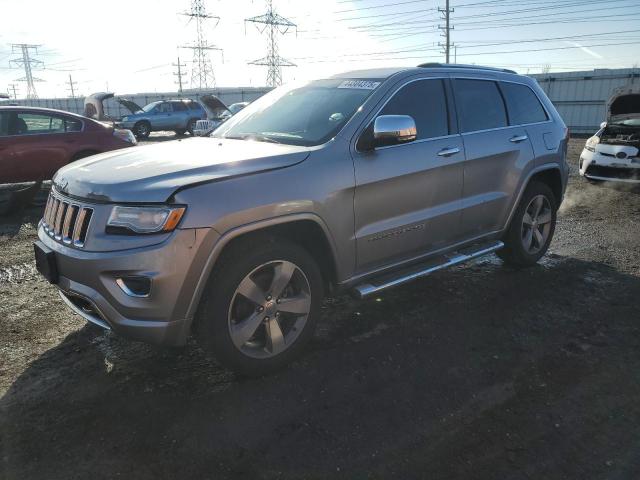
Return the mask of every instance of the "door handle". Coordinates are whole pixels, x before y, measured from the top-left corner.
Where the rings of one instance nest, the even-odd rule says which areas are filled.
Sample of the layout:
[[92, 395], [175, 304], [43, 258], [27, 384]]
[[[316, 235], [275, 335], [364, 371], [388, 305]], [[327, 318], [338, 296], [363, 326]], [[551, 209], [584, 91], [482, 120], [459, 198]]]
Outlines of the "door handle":
[[517, 135], [510, 138], [509, 141], [513, 143], [517, 143], [527, 140], [528, 136], [526, 135]]
[[448, 157], [455, 154], [460, 152], [460, 149], [456, 147], [452, 148], [445, 148], [441, 150], [436, 154], [439, 156]]

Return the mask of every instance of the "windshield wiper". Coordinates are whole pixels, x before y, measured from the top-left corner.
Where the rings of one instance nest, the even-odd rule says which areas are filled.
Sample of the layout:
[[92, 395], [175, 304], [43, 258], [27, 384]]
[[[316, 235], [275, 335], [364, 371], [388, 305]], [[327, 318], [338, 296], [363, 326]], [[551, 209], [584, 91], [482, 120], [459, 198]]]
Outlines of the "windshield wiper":
[[231, 135], [225, 135], [223, 138], [229, 139], [246, 140], [248, 139], [257, 141], [280, 144], [281, 142], [268, 136], [260, 134], [254, 133], [247, 134]]

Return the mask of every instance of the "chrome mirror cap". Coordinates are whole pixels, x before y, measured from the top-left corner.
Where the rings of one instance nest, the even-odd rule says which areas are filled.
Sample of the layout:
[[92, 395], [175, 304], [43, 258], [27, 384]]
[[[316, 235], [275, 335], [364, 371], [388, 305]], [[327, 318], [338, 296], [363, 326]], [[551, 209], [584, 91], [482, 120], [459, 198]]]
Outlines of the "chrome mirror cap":
[[376, 118], [374, 124], [374, 138], [377, 144], [385, 145], [397, 143], [403, 143], [410, 142], [416, 139], [417, 135], [417, 130], [415, 122], [411, 116], [405, 115], [383, 115]]

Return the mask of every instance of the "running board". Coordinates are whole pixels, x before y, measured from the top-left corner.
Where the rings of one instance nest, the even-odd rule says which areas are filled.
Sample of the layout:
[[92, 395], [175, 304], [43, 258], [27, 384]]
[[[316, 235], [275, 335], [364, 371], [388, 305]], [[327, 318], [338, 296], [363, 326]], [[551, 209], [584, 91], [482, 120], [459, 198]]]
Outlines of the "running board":
[[504, 242], [498, 241], [490, 244], [473, 245], [464, 249], [439, 256], [422, 263], [413, 265], [400, 270], [392, 272], [376, 277], [365, 283], [356, 286], [353, 290], [355, 294], [358, 298], [363, 298], [379, 291], [405, 283], [420, 277], [426, 276], [432, 273], [476, 258], [493, 252], [500, 249], [504, 246]]

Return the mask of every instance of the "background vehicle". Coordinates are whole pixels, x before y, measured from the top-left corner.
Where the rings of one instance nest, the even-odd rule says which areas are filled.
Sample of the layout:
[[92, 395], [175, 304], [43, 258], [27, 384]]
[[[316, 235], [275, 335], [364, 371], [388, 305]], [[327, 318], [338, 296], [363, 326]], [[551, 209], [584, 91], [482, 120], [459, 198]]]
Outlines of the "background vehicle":
[[192, 134], [197, 120], [201, 119], [206, 117], [206, 111], [199, 103], [189, 99], [180, 99], [159, 101], [151, 103], [142, 108], [133, 102], [123, 99], [118, 100], [131, 110], [132, 114], [125, 116], [115, 124], [120, 127], [131, 129], [137, 138], [147, 138], [152, 131], [174, 131], [180, 135], [188, 132]]
[[587, 140], [579, 161], [579, 171], [581, 175], [592, 181], [608, 181], [634, 183], [640, 183], [640, 86], [618, 88], [609, 100], [607, 107], [607, 121], [602, 124], [600, 130], [593, 136]]
[[99, 153], [132, 146], [137, 142], [130, 131], [117, 129], [78, 115], [57, 110], [15, 106], [7, 107], [0, 106], [0, 183], [11, 183], [37, 181], [50, 179], [57, 170], [75, 160]]
[[[227, 107], [217, 109], [216, 113], [216, 117], [211, 116], [205, 120], [198, 120], [194, 129], [194, 136], [207, 136], [223, 123], [248, 105], [250, 102], [240, 102], [230, 105], [227, 109]], [[224, 106], [224, 103], [220, 101], [220, 105]]]
[[548, 249], [568, 178], [566, 125], [535, 81], [511, 71], [477, 67], [427, 64], [414, 68], [364, 70], [272, 90], [223, 124], [211, 137], [184, 142], [168, 142], [120, 154], [112, 153], [64, 168], [54, 177], [54, 186], [38, 230], [35, 261], [43, 275], [58, 286], [65, 303], [88, 320], [134, 338], [167, 345], [182, 344], [193, 328], [200, 343], [233, 368], [248, 374], [263, 374], [291, 361], [311, 338], [325, 291], [349, 290], [361, 298], [432, 272], [495, 251], [508, 263], [520, 266], [534, 265]]

